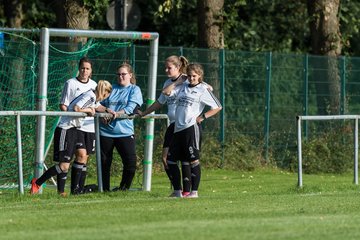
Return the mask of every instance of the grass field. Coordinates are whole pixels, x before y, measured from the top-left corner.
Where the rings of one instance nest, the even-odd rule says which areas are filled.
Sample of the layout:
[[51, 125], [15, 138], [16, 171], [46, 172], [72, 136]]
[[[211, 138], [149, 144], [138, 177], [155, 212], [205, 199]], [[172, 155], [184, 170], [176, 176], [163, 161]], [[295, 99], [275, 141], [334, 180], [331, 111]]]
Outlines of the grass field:
[[253, 172], [243, 172], [219, 170], [204, 170], [198, 199], [170, 199], [166, 197], [170, 194], [169, 185], [164, 174], [153, 176], [152, 192], [135, 191], [108, 193], [95, 193], [64, 198], [58, 197], [54, 189], [46, 188], [43, 195], [31, 196], [27, 194], [20, 196], [12, 191], [2, 190], [0, 196], [0, 239], [148, 239], [204, 239], [208, 240], [213, 239], [360, 239], [360, 187], [352, 183], [353, 178], [351, 174], [343, 175], [303, 175], [304, 188], [297, 190], [297, 175], [276, 170], [264, 170]]

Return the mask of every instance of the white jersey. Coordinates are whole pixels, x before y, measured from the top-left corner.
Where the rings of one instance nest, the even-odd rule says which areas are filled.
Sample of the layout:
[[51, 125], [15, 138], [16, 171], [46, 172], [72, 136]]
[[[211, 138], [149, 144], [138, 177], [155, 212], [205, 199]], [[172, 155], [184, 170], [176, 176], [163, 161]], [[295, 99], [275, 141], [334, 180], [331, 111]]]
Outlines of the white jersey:
[[[167, 109], [168, 109], [167, 113], [170, 123], [176, 122], [175, 121], [176, 102], [176, 97], [174, 96], [167, 96], [162, 93], [161, 94], [157, 100], [161, 105], [167, 104]], [[173, 79], [169, 78], [171, 79], [167, 79], [163, 85], [163, 88], [167, 87], [169, 85], [175, 81], [177, 79]]]
[[[97, 83], [91, 79], [90, 78], [88, 82], [84, 83], [80, 81], [76, 78], [72, 78], [68, 80], [67, 80], [64, 86], [61, 96], [60, 103], [69, 107], [70, 103], [77, 97], [81, 94], [88, 91], [89, 90], [95, 90]], [[85, 117], [83, 124], [79, 129], [79, 130], [87, 132], [93, 132], [94, 126], [94, 118], [92, 117]]]
[[[90, 90], [86, 92], [81, 94], [70, 103], [68, 107], [68, 111], [74, 111], [75, 106], [77, 106], [82, 109], [83, 109], [91, 107], [97, 108], [100, 104], [101, 103], [96, 102], [96, 96], [93, 90]], [[89, 124], [85, 127], [88, 129], [92, 131], [89, 131], [95, 133], [94, 121], [90, 122], [84, 120], [88, 117], [83, 118], [83, 117], [62, 116], [58, 125], [58, 127], [65, 129], [69, 129], [70, 128], [75, 127], [79, 129], [85, 125], [83, 124]], [[89, 117], [92, 118], [93, 120], [93, 117]]]
[[192, 126], [192, 125], [196, 124], [196, 117], [200, 116], [205, 107], [208, 106], [212, 109], [222, 107], [219, 101], [213, 94], [209, 89], [208, 84], [200, 83], [195, 86], [190, 86], [189, 82], [184, 82], [184, 83], [175, 87], [170, 96], [175, 97], [177, 102], [176, 105], [175, 117], [176, 115], [175, 124], [175, 128], [174, 132], [178, 132]]

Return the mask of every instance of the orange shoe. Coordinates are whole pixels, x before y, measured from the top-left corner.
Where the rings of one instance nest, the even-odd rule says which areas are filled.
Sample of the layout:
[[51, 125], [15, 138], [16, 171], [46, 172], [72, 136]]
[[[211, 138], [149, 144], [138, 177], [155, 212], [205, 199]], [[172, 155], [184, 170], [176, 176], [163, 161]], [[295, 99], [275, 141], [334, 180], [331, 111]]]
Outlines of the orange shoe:
[[41, 186], [37, 185], [36, 182], [37, 178], [33, 178], [31, 181], [30, 195], [31, 194], [37, 194]]

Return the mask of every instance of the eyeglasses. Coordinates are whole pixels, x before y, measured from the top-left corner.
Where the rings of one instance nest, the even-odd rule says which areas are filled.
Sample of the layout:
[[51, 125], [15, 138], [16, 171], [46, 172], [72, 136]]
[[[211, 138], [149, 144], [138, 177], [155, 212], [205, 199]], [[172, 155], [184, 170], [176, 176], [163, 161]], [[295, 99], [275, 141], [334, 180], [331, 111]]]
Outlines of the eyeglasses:
[[129, 73], [118, 73], [115, 75], [120, 76], [125, 76]]

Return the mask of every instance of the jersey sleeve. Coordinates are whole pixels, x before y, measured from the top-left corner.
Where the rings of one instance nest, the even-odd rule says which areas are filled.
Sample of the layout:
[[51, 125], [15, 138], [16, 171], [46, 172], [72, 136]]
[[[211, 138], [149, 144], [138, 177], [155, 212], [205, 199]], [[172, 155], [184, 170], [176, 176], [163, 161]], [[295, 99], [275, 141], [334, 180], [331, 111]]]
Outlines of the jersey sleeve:
[[76, 106], [80, 107], [81, 109], [90, 107], [94, 107], [95, 105], [95, 100], [96, 102], [95, 95], [91, 94], [84, 94], [79, 100], [76, 104]]
[[162, 92], [157, 100], [160, 104], [164, 105], [167, 101], [167, 98], [166, 97]]
[[127, 114], [131, 114], [134, 112], [135, 108], [140, 106], [143, 104], [143, 100], [141, 91], [139, 87], [135, 85], [134, 85], [132, 90], [129, 96], [129, 100], [124, 108], [125, 113]]
[[69, 106], [69, 105], [71, 101], [70, 102], [71, 90], [71, 86], [70, 81], [67, 81], [64, 85], [63, 89], [61, 94], [60, 103], [61, 104], [68, 106]]
[[210, 89], [206, 88], [203, 95], [201, 97], [201, 102], [208, 106], [212, 109], [215, 109], [221, 107], [221, 103], [220, 102], [214, 95]]

